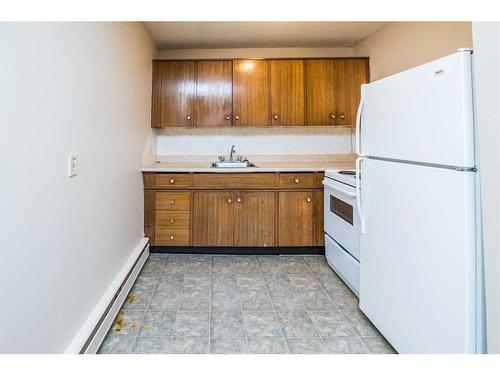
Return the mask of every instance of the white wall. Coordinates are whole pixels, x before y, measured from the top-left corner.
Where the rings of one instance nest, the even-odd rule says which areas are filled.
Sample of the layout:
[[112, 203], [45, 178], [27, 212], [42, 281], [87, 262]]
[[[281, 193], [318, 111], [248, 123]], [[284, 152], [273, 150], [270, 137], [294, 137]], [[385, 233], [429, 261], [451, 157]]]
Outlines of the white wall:
[[344, 154], [353, 152], [352, 139], [352, 130], [348, 128], [316, 127], [288, 127], [284, 128], [274, 127], [251, 128], [247, 127], [237, 128], [195, 129], [163, 129], [157, 131], [157, 155], [224, 155], [229, 153], [232, 144], [236, 145], [237, 154], [246, 155], [305, 154]]
[[486, 289], [488, 352], [493, 353], [500, 353], [500, 227], [500, 158], [499, 154], [500, 132], [500, 23], [474, 22], [472, 26], [474, 49], [474, 68], [476, 111], [475, 115], [479, 140], [480, 171], [482, 190], [483, 229], [484, 241]]
[[[0, 352], [59, 353], [66, 349], [143, 236], [143, 210], [141, 160], [150, 128], [151, 63], [155, 48], [142, 23], [5, 23], [0, 25], [0, 187], [0, 247], [1, 251], [0, 268]], [[79, 175], [71, 179], [67, 177], [68, 153], [79, 152]]]
[[391, 22], [386, 26], [367, 37], [353, 48], [354, 56], [370, 56], [370, 72], [372, 81], [388, 76], [456, 52], [457, 48], [472, 47], [471, 22]]

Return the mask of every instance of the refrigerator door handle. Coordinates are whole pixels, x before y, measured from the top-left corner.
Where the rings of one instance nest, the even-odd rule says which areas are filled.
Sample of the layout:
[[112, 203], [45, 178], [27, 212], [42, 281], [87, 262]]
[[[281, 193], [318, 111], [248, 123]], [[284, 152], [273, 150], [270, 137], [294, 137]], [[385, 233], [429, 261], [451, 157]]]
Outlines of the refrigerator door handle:
[[361, 139], [361, 118], [365, 100], [365, 96], [366, 84], [362, 84], [361, 87], [360, 103], [359, 104], [356, 117], [356, 129], [355, 127], [356, 135], [355, 142], [356, 154], [360, 156], [362, 156], [360, 148], [362, 146], [360, 145]]
[[363, 214], [361, 203], [361, 191], [360, 187], [361, 181], [360, 177], [361, 167], [361, 162], [365, 159], [357, 157], [356, 162], [356, 172], [355, 170], [356, 176], [356, 204], [359, 217], [360, 221], [360, 233], [363, 234], [365, 233], [365, 220]]

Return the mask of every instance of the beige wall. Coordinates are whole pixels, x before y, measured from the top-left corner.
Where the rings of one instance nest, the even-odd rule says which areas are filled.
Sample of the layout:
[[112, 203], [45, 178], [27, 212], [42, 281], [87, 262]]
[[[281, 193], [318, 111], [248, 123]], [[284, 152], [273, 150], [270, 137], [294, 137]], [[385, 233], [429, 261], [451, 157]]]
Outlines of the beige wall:
[[[0, 23], [0, 222], [0, 313], [2, 320], [0, 331], [0, 353], [64, 353], [87, 324], [96, 307], [143, 238], [143, 188], [141, 172], [141, 161], [150, 128], [151, 82], [151, 61], [156, 48], [142, 23]], [[78, 176], [68, 179], [68, 157], [70, 153], [79, 153]]]
[[472, 47], [472, 34], [470, 22], [393, 22], [368, 37], [353, 47], [354, 56], [370, 56], [371, 81], [376, 80], [453, 53], [459, 48]]
[[500, 22], [474, 22], [472, 27], [474, 43], [474, 73], [476, 106], [475, 111], [479, 151], [479, 170], [481, 178], [482, 207], [483, 217], [483, 235], [485, 264], [487, 331], [488, 353], [500, 353], [500, 211], [500, 158], [498, 154], [498, 146], [500, 142], [500, 31]]
[[353, 56], [353, 48], [321, 48], [243, 48], [221, 49], [181, 49], [159, 50], [157, 56], [160, 59], [197, 59], [230, 58], [290, 58], [295, 57], [299, 58], [304, 57], [349, 57]]

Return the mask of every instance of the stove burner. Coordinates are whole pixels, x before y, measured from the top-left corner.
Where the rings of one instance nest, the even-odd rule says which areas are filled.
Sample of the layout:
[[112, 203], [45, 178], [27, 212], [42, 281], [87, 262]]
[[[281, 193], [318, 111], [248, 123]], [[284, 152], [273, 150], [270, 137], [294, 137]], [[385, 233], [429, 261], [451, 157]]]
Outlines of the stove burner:
[[341, 170], [343, 171], [339, 171], [338, 173], [344, 175], [355, 175], [355, 171], [345, 170]]

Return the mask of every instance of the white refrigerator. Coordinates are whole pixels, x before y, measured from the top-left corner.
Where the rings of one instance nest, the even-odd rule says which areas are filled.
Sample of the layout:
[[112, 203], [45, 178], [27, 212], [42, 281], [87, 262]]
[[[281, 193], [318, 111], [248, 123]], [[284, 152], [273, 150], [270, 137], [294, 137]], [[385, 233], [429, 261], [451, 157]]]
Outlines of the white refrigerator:
[[358, 157], [356, 165], [358, 208], [361, 225], [360, 254], [360, 308], [395, 348], [400, 353], [471, 353], [484, 352], [482, 257], [478, 175], [475, 155], [472, 77], [472, 50], [460, 50], [454, 54], [363, 86], [357, 119], [356, 146]]

